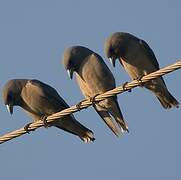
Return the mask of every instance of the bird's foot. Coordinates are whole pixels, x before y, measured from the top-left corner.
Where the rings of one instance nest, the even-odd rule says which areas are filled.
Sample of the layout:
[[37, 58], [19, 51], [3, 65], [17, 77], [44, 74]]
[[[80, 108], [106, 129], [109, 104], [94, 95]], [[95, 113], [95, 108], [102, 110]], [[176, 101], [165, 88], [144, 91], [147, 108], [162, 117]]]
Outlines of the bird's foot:
[[24, 126], [24, 130], [28, 133], [30, 133], [30, 131], [34, 131], [36, 130], [34, 129], [32, 129], [30, 130], [29, 127], [32, 123], [29, 123]]
[[131, 89], [127, 89], [125, 86], [129, 83], [127, 82], [125, 82], [125, 84], [124, 82], [122, 86], [124, 91], [132, 92], [131, 91]]
[[45, 128], [48, 128], [47, 116], [43, 116], [39, 119], [42, 121]]
[[138, 85], [142, 87], [144, 86], [143, 80], [142, 82], [142, 77], [144, 76], [140, 76], [136, 79], [134, 80], [138, 80], [136, 81], [140, 84]]
[[76, 108], [78, 109], [79, 112], [81, 110], [81, 106], [82, 102], [86, 101], [84, 100], [80, 101], [80, 102], [76, 104]]
[[94, 96], [89, 98], [89, 99], [93, 106], [95, 106], [96, 103], [95, 98], [99, 95], [101, 94], [98, 94], [94, 95]]

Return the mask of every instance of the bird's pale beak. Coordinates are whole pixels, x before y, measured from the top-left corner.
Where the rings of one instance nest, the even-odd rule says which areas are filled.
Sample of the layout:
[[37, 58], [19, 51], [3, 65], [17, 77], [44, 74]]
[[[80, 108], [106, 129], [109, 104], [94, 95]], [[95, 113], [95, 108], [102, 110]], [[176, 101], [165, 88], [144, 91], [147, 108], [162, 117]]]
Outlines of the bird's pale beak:
[[13, 105], [7, 104], [6, 106], [8, 111], [12, 116], [13, 113]]
[[68, 69], [67, 72], [70, 79], [74, 78], [73, 77], [73, 70], [72, 69]]
[[115, 59], [111, 58], [109, 58], [110, 62], [113, 66], [114, 68], [115, 66]]

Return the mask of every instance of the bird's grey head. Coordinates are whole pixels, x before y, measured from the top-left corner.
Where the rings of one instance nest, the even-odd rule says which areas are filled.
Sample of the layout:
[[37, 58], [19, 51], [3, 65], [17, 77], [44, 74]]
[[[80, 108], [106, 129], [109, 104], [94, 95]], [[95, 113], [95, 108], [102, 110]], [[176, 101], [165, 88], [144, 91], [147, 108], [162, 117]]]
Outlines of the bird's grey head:
[[62, 58], [64, 66], [67, 71], [68, 74], [71, 79], [73, 78], [73, 71], [78, 72], [79, 69], [82, 64], [91, 53], [93, 53], [92, 51], [85, 47], [81, 46], [74, 46], [70, 47], [66, 49], [65, 50], [63, 56], [63, 60]]
[[123, 39], [122, 37], [124, 34], [125, 33], [117, 32], [115, 33], [114, 33], [107, 38], [104, 45], [104, 49], [106, 57], [109, 58], [110, 61], [113, 66], [115, 67], [115, 62], [117, 58], [118, 60], [121, 56], [121, 51], [124, 49], [121, 49], [121, 47], [123, 44]]
[[9, 80], [5, 85], [3, 89], [3, 97], [4, 103], [7, 107], [8, 110], [10, 114], [13, 114], [13, 106], [17, 105], [21, 105], [18, 103], [22, 102], [20, 100], [20, 95], [22, 88], [20, 81], [16, 79], [12, 79], [14, 80]]

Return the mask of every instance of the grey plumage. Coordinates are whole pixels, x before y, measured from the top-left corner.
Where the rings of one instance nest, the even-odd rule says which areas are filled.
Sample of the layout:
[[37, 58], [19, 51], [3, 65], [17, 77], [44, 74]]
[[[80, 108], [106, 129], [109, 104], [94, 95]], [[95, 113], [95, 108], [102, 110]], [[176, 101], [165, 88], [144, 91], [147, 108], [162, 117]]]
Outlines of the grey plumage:
[[[79, 46], [75, 46], [68, 48], [64, 51], [63, 60], [63, 61], [65, 68], [68, 72], [71, 79], [73, 76], [73, 72], [76, 72], [76, 78], [81, 90], [83, 94], [86, 98], [94, 97], [95, 95], [103, 93], [111, 89], [115, 88], [115, 80], [111, 72], [100, 56], [96, 53], [85, 47]], [[104, 121], [114, 133], [114, 134], [118, 136], [121, 132], [126, 131], [128, 131], [128, 128], [124, 120], [119, 106], [117, 101], [117, 97], [116, 96], [107, 99], [96, 104], [94, 108]], [[114, 122], [111, 116], [111, 114], [117, 123], [117, 126]]]
[[[145, 41], [138, 38], [128, 33], [120, 32], [116, 32], [109, 36], [105, 42], [105, 52], [106, 56], [110, 59], [114, 67], [116, 62], [116, 59], [119, 59], [119, 61], [124, 68], [132, 79], [140, 79], [141, 77], [157, 70], [159, 70], [159, 65], [154, 53], [147, 43]], [[156, 96], [164, 108], [167, 109], [173, 107], [177, 107], [179, 106], [179, 102], [174, 98], [168, 90], [164, 81], [162, 77], [160, 77], [144, 84], [144, 88], [145, 87], [153, 92]]]
[[[33, 119], [34, 122], [40, 119], [44, 116], [48, 116], [52, 114], [67, 108], [69, 107], [65, 101], [61, 98], [55, 89], [48, 85], [42, 82], [37, 80], [21, 79], [13, 79], [8, 81], [5, 85], [3, 90], [3, 94], [4, 102], [7, 106], [11, 114], [13, 113], [13, 106], [19, 106], [23, 108]], [[73, 115], [69, 115], [62, 118], [58, 121], [51, 123], [50, 126], [54, 126], [56, 127], [64, 130], [80, 137], [84, 142], [88, 142], [89, 141], [94, 140], [93, 133], [93, 132], [85, 127], [77, 121]]]

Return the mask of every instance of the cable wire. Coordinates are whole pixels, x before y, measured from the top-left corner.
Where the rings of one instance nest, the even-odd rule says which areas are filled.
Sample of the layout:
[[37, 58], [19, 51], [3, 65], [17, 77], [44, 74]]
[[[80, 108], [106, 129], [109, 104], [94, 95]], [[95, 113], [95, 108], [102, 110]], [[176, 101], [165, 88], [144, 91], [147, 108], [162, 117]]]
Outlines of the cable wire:
[[[124, 83], [124, 85], [122, 85], [106, 92], [102, 94], [98, 95], [94, 98], [94, 103], [96, 103], [105, 99], [127, 91], [131, 90], [131, 89], [141, 85], [142, 84], [151, 80], [159, 77], [172, 72], [176, 70], [181, 68], [181, 61], [177, 61], [177, 62], [173, 64], [163, 68], [159, 70], [142, 77], [140, 80], [134, 80], [128, 83]], [[83, 99], [79, 105], [80, 106], [75, 105], [69, 108], [63, 110], [59, 112], [53, 114], [47, 117], [47, 123], [50, 123], [57, 120], [62, 117], [76, 112], [86, 108], [94, 104], [93, 103], [91, 99], [91, 98], [87, 99]], [[24, 134], [29, 133], [24, 128], [22, 128], [19, 129], [8, 133], [4, 135], [0, 136], [0, 144], [20, 136]], [[42, 119], [29, 125], [29, 130], [34, 130], [43, 126], [44, 126]]]

